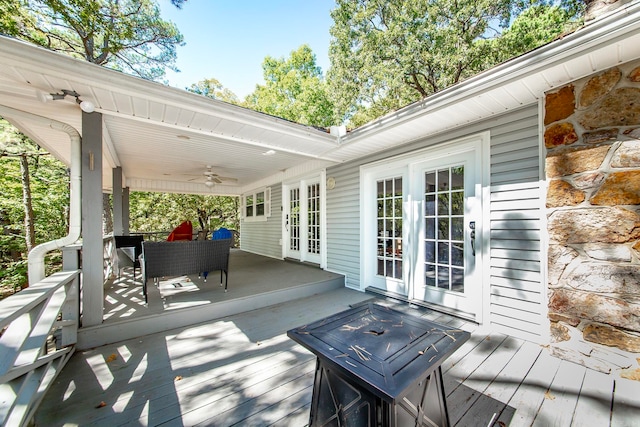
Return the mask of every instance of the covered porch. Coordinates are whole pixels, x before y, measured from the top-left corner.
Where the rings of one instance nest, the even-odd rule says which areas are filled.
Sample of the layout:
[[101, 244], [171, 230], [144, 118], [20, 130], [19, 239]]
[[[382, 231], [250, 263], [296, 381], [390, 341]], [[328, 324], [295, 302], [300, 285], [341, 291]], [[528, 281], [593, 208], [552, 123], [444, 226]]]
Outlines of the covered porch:
[[[89, 425], [165, 425], [178, 426], [211, 425], [273, 425], [304, 426], [308, 422], [316, 357], [285, 336], [287, 330], [333, 314], [375, 297], [368, 294], [341, 288], [297, 300], [215, 320], [76, 353], [54, 383], [35, 416], [36, 426]], [[457, 426], [520, 426], [581, 425], [614, 426], [633, 425], [637, 420], [637, 409], [640, 405], [640, 384], [635, 381], [615, 378], [551, 356], [543, 346], [481, 329], [474, 324], [438, 312], [401, 305], [388, 300], [375, 299], [380, 303], [417, 316], [472, 332], [472, 337], [442, 365], [451, 423]]]

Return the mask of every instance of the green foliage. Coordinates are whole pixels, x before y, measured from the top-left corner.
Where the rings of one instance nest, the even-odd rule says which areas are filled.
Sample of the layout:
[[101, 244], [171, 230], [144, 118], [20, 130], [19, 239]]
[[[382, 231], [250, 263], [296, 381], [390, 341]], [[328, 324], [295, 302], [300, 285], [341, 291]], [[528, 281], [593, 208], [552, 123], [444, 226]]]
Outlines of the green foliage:
[[240, 101], [236, 95], [230, 89], [226, 88], [215, 78], [208, 78], [191, 85], [186, 90], [214, 99], [220, 100], [231, 104], [240, 105]]
[[0, 34], [2, 34], [14, 37], [19, 37], [24, 28], [36, 26], [33, 14], [28, 13], [26, 0], [0, 0]]
[[[0, 18], [0, 32], [24, 39], [52, 50], [59, 51], [96, 64], [135, 74], [145, 78], [156, 79], [164, 76], [165, 66], [175, 70], [176, 46], [183, 43], [183, 38], [174, 24], [161, 19], [159, 8], [153, 0], [22, 0], [18, 1], [0, 0], [0, 11], [13, 14]], [[174, 0], [176, 6], [180, 7], [185, 0]]]
[[[352, 125], [356, 126], [430, 95], [495, 65], [499, 62], [548, 42], [567, 29], [565, 23], [575, 18], [576, 3], [566, 2], [561, 9], [542, 2], [523, 0], [337, 0], [332, 15], [334, 22], [331, 31], [330, 57], [332, 64], [328, 77], [333, 91], [336, 107], [342, 120], [350, 120]], [[507, 32], [509, 38], [500, 43], [502, 29], [507, 28], [513, 20], [513, 29]], [[516, 19], [523, 9], [527, 12], [522, 19]]]
[[210, 196], [141, 192], [131, 192], [130, 197], [130, 228], [132, 232], [147, 232], [170, 231], [183, 221], [190, 220], [193, 224], [195, 230], [201, 229], [198, 218], [198, 210], [204, 210], [209, 216], [208, 223], [204, 224], [205, 229], [212, 230], [222, 227], [239, 230], [239, 198], [231, 196]]
[[532, 50], [554, 39], [560, 35], [574, 30], [581, 23], [576, 18], [572, 11], [557, 6], [535, 5], [526, 10], [515, 19], [509, 28], [504, 31], [500, 38], [494, 40], [492, 48], [493, 62], [502, 62], [516, 56]]
[[[36, 244], [60, 238], [67, 234], [68, 226], [69, 180], [66, 166], [51, 156], [5, 121], [0, 119], [0, 221], [2, 228], [0, 235], [0, 278], [3, 288], [17, 289], [26, 286], [26, 265], [27, 249], [25, 237], [25, 215], [23, 203], [23, 191], [19, 159], [23, 154], [28, 157], [30, 172], [30, 185], [34, 214]], [[52, 258], [53, 264], [48, 265], [50, 269], [59, 268], [60, 254]]]
[[263, 64], [264, 85], [257, 85], [255, 91], [246, 97], [244, 105], [249, 108], [299, 123], [321, 127], [328, 127], [335, 123], [333, 106], [327, 84], [323, 77], [321, 68], [316, 65], [316, 58], [311, 49], [308, 45], [304, 45], [291, 53], [290, 57], [277, 59], [270, 56], [266, 57]]

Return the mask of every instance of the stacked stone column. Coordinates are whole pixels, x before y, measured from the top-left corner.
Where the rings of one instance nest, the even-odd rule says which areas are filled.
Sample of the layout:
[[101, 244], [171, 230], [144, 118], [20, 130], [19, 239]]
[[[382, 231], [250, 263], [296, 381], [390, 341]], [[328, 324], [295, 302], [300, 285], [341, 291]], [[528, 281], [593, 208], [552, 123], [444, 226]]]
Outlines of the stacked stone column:
[[576, 335], [587, 341], [640, 353], [640, 61], [636, 61], [575, 82], [546, 95], [545, 114], [546, 177], [549, 184], [547, 200], [549, 243], [549, 314], [554, 342], [564, 341]]

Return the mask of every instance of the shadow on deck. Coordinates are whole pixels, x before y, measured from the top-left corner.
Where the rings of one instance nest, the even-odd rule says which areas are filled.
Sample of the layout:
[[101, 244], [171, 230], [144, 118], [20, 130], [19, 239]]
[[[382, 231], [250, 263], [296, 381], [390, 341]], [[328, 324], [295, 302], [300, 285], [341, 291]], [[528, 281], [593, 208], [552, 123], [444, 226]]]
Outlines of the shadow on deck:
[[322, 270], [314, 266], [290, 261], [283, 261], [246, 252], [232, 248], [229, 265], [228, 292], [220, 285], [220, 272], [211, 272], [205, 283], [204, 278], [194, 275], [163, 278], [156, 287], [150, 279], [147, 285], [148, 293], [148, 304], [145, 303], [142, 291], [140, 269], [134, 279], [132, 268], [123, 269], [120, 276], [105, 286], [105, 305], [102, 325], [79, 329], [78, 348], [84, 349], [212, 320], [293, 300], [344, 287], [344, 276]]
[[[286, 331], [341, 311], [372, 297], [368, 294], [342, 288], [192, 326], [175, 329], [76, 353], [56, 380], [35, 416], [35, 426], [91, 425], [100, 426], [128, 425], [209, 426], [249, 425], [254, 426], [303, 426], [308, 424], [316, 357], [286, 337]], [[618, 379], [551, 356], [544, 347], [500, 334], [488, 332], [469, 322], [430, 310], [412, 308], [377, 298], [377, 302], [435, 322], [470, 331], [473, 336], [444, 362], [442, 367], [451, 423], [455, 426], [605, 426], [636, 425], [640, 402], [640, 382]]]

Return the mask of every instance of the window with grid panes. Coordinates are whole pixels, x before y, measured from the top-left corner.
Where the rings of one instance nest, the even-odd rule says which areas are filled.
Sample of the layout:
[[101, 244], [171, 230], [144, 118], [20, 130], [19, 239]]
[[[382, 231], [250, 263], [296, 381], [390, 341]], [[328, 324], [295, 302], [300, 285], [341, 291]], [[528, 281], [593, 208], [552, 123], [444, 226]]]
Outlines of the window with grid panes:
[[403, 200], [402, 177], [393, 178], [377, 181], [377, 260], [378, 264], [377, 271], [377, 275], [398, 279], [402, 279], [403, 275], [402, 268], [402, 204]]

